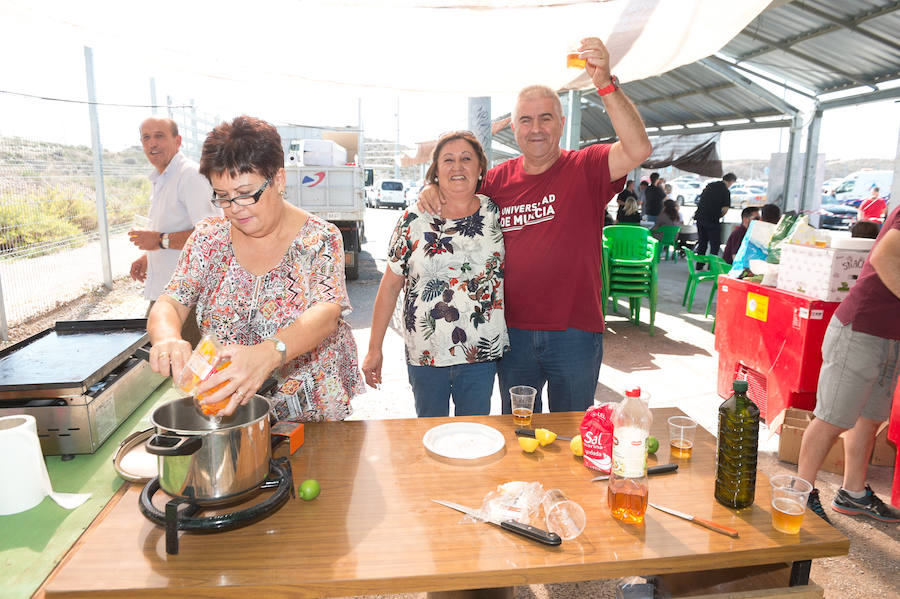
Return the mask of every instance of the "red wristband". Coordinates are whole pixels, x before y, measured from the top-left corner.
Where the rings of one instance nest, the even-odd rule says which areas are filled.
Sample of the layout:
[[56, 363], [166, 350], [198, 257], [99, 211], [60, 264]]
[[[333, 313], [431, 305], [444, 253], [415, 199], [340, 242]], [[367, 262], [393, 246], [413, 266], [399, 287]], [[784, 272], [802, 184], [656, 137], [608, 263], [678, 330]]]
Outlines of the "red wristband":
[[619, 89], [619, 84], [618, 79], [615, 75], [611, 76], [610, 84], [602, 88], [598, 88], [597, 91], [598, 96], [604, 96], [609, 94]]

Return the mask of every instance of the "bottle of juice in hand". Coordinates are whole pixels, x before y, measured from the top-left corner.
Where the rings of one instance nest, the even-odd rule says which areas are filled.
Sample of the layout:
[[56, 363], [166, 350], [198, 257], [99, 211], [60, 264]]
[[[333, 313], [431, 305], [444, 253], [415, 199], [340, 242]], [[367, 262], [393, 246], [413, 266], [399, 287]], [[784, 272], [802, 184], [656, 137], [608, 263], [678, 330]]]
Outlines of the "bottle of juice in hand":
[[195, 394], [195, 389], [210, 376], [227, 368], [230, 364], [230, 360], [223, 360], [221, 356], [224, 347], [213, 335], [207, 334], [201, 339], [184, 368], [177, 383], [179, 388], [185, 392], [195, 395], [195, 405], [205, 416], [214, 416], [228, 405], [230, 397], [213, 404], [201, 404], [202, 400], [225, 386], [228, 382], [223, 382], [212, 389], [202, 393]]

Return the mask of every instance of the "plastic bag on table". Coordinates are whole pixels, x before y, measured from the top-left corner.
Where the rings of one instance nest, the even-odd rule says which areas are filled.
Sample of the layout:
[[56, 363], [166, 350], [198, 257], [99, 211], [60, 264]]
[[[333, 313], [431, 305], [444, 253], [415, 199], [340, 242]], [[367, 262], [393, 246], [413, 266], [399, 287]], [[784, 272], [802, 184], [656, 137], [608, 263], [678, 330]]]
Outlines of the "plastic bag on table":
[[613, 432], [612, 414], [615, 403], [605, 403], [598, 406], [593, 406], [587, 410], [580, 426], [580, 432], [583, 448], [583, 462], [586, 467], [603, 472], [608, 473], [611, 467], [612, 444]]
[[538, 482], [511, 481], [498, 486], [497, 489], [486, 494], [479, 511], [482, 517], [497, 520], [514, 520], [526, 524], [534, 524], [533, 520], [537, 520], [539, 507], [544, 494], [543, 486]]
[[797, 224], [798, 218], [796, 214], [790, 213], [786, 213], [782, 215], [770, 240], [768, 249], [767, 262], [779, 265], [781, 249], [784, 244]]
[[734, 257], [731, 270], [729, 276], [735, 278], [741, 278], [741, 273], [750, 269], [750, 260], [766, 260], [770, 241], [776, 229], [775, 225], [763, 221], [755, 220], [750, 222], [748, 229], [738, 250]]

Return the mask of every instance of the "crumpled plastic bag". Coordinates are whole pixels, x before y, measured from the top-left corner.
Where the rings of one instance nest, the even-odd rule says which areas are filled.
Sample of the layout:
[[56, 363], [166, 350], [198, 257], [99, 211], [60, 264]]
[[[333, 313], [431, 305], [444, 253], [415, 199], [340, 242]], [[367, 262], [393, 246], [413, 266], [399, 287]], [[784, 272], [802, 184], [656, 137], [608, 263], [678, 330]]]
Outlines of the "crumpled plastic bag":
[[769, 243], [776, 230], [776, 226], [764, 221], [755, 220], [750, 222], [748, 229], [737, 252], [734, 257], [729, 276], [738, 279], [742, 273], [750, 267], [750, 260], [766, 260], [769, 250]]
[[543, 486], [538, 482], [511, 481], [498, 486], [496, 490], [487, 493], [479, 510], [479, 515], [484, 519], [501, 520], [514, 520], [526, 524], [532, 524], [538, 517], [538, 513], [544, 493]]
[[611, 470], [611, 463], [613, 432], [612, 414], [615, 403], [605, 403], [600, 405], [589, 408], [586, 412], [580, 425], [580, 433], [582, 440], [584, 465], [589, 468], [607, 473]]
[[776, 226], [776, 229], [769, 242], [768, 253], [766, 257], [767, 262], [775, 264], [780, 264], [780, 259], [781, 249], [785, 243], [789, 243], [790, 236], [797, 224], [798, 218], [795, 213], [784, 213]]

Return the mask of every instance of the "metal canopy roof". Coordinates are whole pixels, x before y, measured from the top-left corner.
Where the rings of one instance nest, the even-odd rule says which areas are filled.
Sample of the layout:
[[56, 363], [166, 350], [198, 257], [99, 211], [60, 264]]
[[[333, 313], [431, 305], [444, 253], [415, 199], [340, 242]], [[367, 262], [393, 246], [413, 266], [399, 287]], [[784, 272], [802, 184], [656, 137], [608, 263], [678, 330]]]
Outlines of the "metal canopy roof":
[[[660, 135], [790, 126], [800, 111], [789, 98], [800, 98], [822, 109], [900, 97], [900, 87], [879, 90], [875, 84], [900, 78], [900, 45], [895, 34], [900, 30], [900, 0], [776, 0], [716, 55], [651, 78], [624, 83], [623, 88], [639, 110], [651, 135]], [[594, 91], [581, 93], [581, 146], [615, 137], [601, 101]], [[785, 93], [776, 94], [747, 77], [749, 73], [780, 86]], [[514, 148], [515, 144], [511, 130], [507, 128], [494, 134], [494, 139]], [[858, 93], [834, 100], [825, 100], [822, 95], [861, 87]]]

